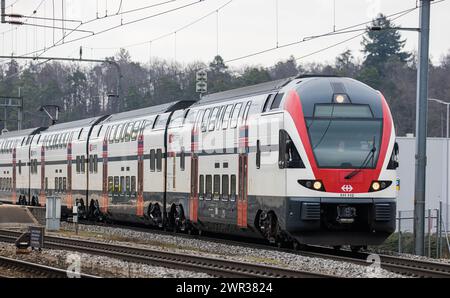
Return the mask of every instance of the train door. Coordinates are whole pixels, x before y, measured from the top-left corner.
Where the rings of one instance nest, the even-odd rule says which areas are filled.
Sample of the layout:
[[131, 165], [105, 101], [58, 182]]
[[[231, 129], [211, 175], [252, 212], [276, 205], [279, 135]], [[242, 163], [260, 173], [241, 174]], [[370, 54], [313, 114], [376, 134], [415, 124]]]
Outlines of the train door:
[[248, 197], [247, 187], [248, 179], [248, 157], [246, 153], [240, 153], [239, 156], [239, 170], [238, 168], [239, 176], [238, 174], [239, 179], [238, 186], [239, 184], [238, 195], [237, 209], [238, 211], [237, 215], [238, 227], [242, 228], [246, 228], [247, 226]]
[[198, 156], [194, 153], [192, 153], [191, 158], [191, 166], [190, 191], [189, 212], [189, 217], [192, 222], [195, 223], [198, 221]]

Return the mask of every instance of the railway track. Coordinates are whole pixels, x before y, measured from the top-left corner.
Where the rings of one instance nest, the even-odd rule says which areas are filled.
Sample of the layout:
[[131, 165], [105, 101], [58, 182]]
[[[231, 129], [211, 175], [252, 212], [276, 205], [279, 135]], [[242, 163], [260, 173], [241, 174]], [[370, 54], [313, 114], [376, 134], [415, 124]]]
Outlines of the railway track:
[[[366, 259], [372, 254], [364, 252], [355, 253], [348, 250], [336, 250], [327, 247], [313, 246], [309, 246], [301, 250], [297, 250], [282, 248], [278, 248], [256, 239], [253, 241], [247, 239], [243, 240], [235, 240], [225, 239], [217, 237], [209, 237], [204, 235], [200, 236], [194, 236], [180, 233], [175, 235], [179, 237], [192, 238], [224, 244], [239, 246], [245, 246], [255, 248], [293, 253], [305, 256], [321, 258], [344, 262], [348, 262], [364, 266], [368, 266], [373, 264]], [[383, 254], [377, 254], [380, 258], [379, 266], [384, 269], [395, 273], [411, 277], [438, 278], [450, 278], [450, 264], [411, 259]], [[136, 227], [124, 225], [107, 225], [103, 224], [103, 226], [130, 229], [142, 232], [150, 232], [165, 235], [174, 235], [174, 233], [166, 231], [154, 229]]]
[[[80, 247], [76, 243], [81, 241], [66, 238], [52, 237], [46, 236], [46, 246], [52, 248], [82, 251], [87, 253], [98, 254], [131, 261], [144, 263], [167, 267], [208, 273], [215, 276], [228, 277], [331, 277], [329, 276], [299, 271], [294, 271], [274, 267], [212, 259], [208, 260], [203, 264], [204, 258], [164, 252], [153, 250], [133, 248], [88, 241], [82, 241], [84, 247]], [[314, 246], [299, 250], [280, 248], [257, 242], [246, 242], [202, 236], [197, 239], [220, 243], [286, 252], [311, 257], [321, 258], [352, 263], [365, 266], [373, 264], [367, 260], [370, 254], [364, 252], [356, 253], [345, 250], [335, 250], [331, 248]], [[379, 254], [379, 266], [386, 270], [403, 275], [413, 277], [438, 278], [450, 278], [450, 264], [398, 257], [383, 254]], [[12, 241], [13, 237], [17, 237], [19, 233], [0, 229], [0, 240], [7, 241]], [[173, 233], [159, 230], [150, 230], [160, 234], [174, 235]], [[184, 234], [175, 235], [188, 238], [197, 237]], [[145, 229], [131, 228], [140, 231], [149, 231]], [[131, 227], [115, 226], [129, 229]], [[175, 263], [169, 263], [170, 259]]]
[[[169, 268], [200, 272], [219, 277], [248, 278], [330, 278], [334, 276], [322, 274], [264, 265], [260, 265], [242, 262], [213, 258], [182, 254], [157, 250], [145, 249], [120, 245], [115, 245], [99, 242], [50, 236], [46, 236], [44, 245], [48, 248], [75, 251], [115, 258], [131, 262], [141, 263]], [[11, 231], [0, 230], [0, 241], [9, 242], [14, 242], [19, 233]]]
[[[16, 272], [24, 273], [31, 277], [50, 278], [67, 278], [67, 271], [62, 269], [39, 264], [34, 263], [26, 261], [9, 258], [0, 256], [0, 268], [8, 270], [15, 273]], [[90, 275], [84, 274], [80, 274], [80, 278], [97, 278], [97, 276]], [[4, 274], [6, 273], [2, 273], [1, 278], [7, 278], [10, 277]]]

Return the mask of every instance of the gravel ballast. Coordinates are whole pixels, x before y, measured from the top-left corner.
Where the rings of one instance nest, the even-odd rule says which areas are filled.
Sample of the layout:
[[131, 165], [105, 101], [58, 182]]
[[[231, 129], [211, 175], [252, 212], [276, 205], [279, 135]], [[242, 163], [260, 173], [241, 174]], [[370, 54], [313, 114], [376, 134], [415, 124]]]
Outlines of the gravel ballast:
[[369, 277], [392, 278], [397, 278], [402, 276], [374, 266], [367, 267], [351, 263], [320, 258], [303, 256], [298, 254], [243, 246], [226, 244], [194, 238], [152, 232], [151, 230], [143, 232], [131, 229], [92, 225], [79, 225], [79, 236], [74, 235], [74, 231], [73, 224], [62, 223], [62, 230], [58, 233], [50, 233], [53, 235], [76, 237], [103, 242], [144, 248], [155, 249], [186, 254], [199, 255], [229, 260], [276, 266], [293, 269], [327, 274], [338, 277], [363, 278]]
[[[203, 273], [192, 272], [181, 270], [177, 270], [143, 264], [133, 263], [123, 261], [113, 258], [69, 251], [44, 249], [42, 252], [32, 251], [28, 254], [16, 254], [15, 246], [13, 244], [0, 242], [0, 255], [50, 266], [60, 268], [65, 270], [69, 270], [69, 277], [76, 277], [75, 271], [104, 277], [135, 278], [207, 278], [211, 276]], [[11, 277], [32, 277], [27, 274], [15, 272], [4, 272]], [[77, 264], [81, 264], [81, 270], [77, 270]]]

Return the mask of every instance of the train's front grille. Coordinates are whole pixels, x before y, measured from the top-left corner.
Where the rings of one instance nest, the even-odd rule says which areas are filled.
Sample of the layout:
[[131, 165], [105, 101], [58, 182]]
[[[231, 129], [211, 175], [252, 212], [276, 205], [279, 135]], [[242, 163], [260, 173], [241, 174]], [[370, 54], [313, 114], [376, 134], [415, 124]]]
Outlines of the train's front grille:
[[304, 202], [302, 203], [301, 212], [301, 219], [304, 220], [319, 220], [320, 218], [320, 203]]
[[391, 218], [391, 213], [392, 211], [391, 204], [387, 203], [379, 203], [375, 204], [375, 220], [378, 221], [389, 221]]

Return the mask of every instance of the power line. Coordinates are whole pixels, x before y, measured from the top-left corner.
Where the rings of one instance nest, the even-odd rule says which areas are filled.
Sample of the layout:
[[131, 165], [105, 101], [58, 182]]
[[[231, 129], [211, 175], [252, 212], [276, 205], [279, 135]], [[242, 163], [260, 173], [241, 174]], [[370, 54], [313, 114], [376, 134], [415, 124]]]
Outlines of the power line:
[[[119, 25], [113, 26], [103, 30], [95, 32], [93, 34], [72, 39], [68, 41], [64, 41], [61, 39], [53, 45], [49, 47], [38, 50], [33, 51], [25, 54], [23, 56], [33, 55], [39, 53], [38, 56], [39, 56], [51, 49], [59, 46], [61, 41], [65, 44], [71, 43], [102, 34], [111, 31], [120, 27], [123, 27], [132, 24], [140, 22], [145, 20], [163, 15], [179, 10], [201, 3], [207, 0], [199, 0], [180, 6], [161, 12], [152, 15], [139, 18]], [[78, 29], [82, 25], [87, 23], [82, 23], [73, 29]], [[164, 2], [164, 3], [176, 1], [178, 0], [172, 0]], [[64, 36], [66, 37], [74, 31], [70, 31], [70, 32]], [[158, 5], [157, 3], [152, 6]]]
[[[280, 45], [262, 50], [238, 57], [226, 60], [225, 63], [227, 63], [241, 60], [255, 56], [274, 51], [283, 48], [290, 47], [296, 45], [319, 38], [324, 37], [340, 34], [345, 34], [357, 31], [365, 30], [367, 29], [362, 29], [348, 30], [350, 29], [362, 26], [370, 23], [374, 21], [374, 20], [370, 20], [365, 22], [349, 26], [323, 34], [319, 35], [311, 36], [306, 37], [298, 41], [292, 42], [286, 44]], [[384, 17], [389, 18], [395, 16], [402, 16], [412, 12], [418, 8], [414, 7], [389, 15]], [[447, 0], [441, 0], [434, 3], [438, 3]], [[376, 18], [375, 20], [380, 20], [382, 18]]]
[[365, 34], [365, 32], [356, 35], [344, 40], [333, 44], [328, 46], [312, 52], [294, 59], [296, 60], [300, 60], [311, 56], [337, 46], [345, 43], [352, 40], [357, 38], [360, 37]]
[[[342, 44], [362, 36], [366, 33], [364, 32], [359, 34], [358, 34], [342, 41], [335, 43], [305, 55], [299, 57], [294, 60], [298, 60], [297, 61], [311, 56]], [[398, 19], [410, 13], [417, 8], [407, 10], [400, 14], [395, 13], [396, 17], [391, 19], [389, 21], [393, 21]], [[357, 29], [355, 30], [350, 30], [339, 32], [333, 32], [338, 34], [341, 33], [348, 33], [358, 31], [362, 29]], [[333, 34], [323, 34], [325, 35], [314, 36], [314, 38], [316, 38], [326, 36], [335, 35]], [[366, 30], [368, 29], [364, 29], [362, 30]], [[406, 28], [409, 29], [411, 28]]]
[[232, 2], [235, 0], [229, 0], [229, 1], [217, 8], [202, 16], [187, 24], [182, 26], [175, 30], [170, 31], [150, 40], [148, 40], [141, 42], [131, 44], [119, 47], [106, 47], [92, 48], [90, 49], [99, 50], [114, 50], [122, 48], [128, 48], [138, 46], [155, 42], [166, 37], [174, 35], [176, 33], [186, 29], [197, 23], [218, 12], [227, 6]]

